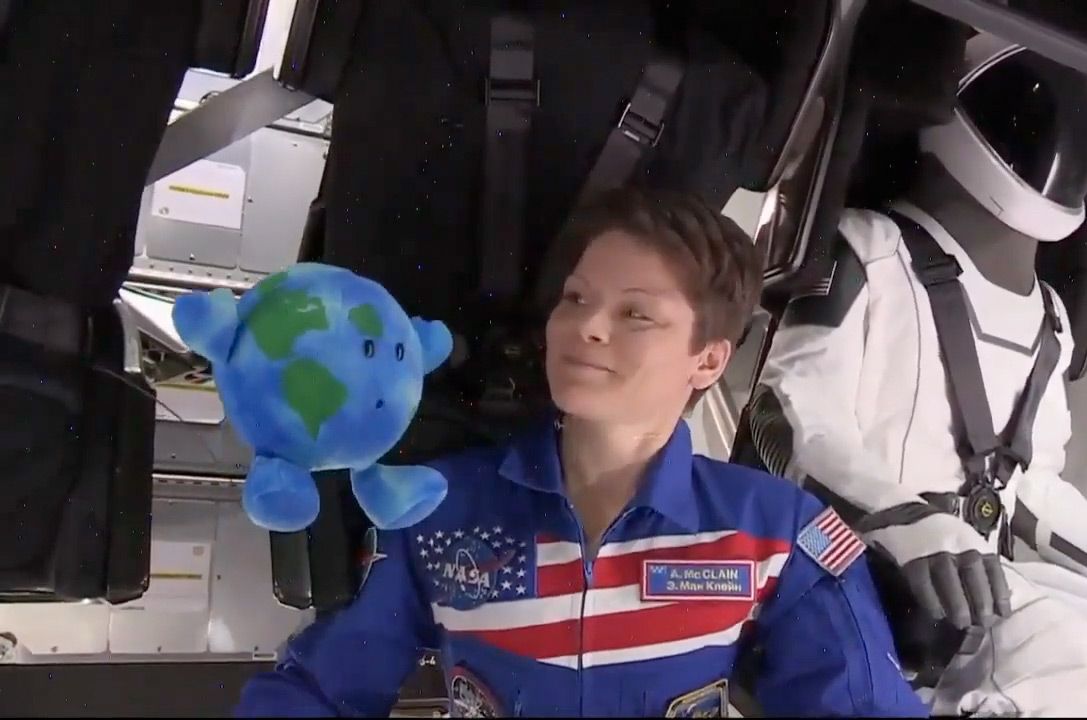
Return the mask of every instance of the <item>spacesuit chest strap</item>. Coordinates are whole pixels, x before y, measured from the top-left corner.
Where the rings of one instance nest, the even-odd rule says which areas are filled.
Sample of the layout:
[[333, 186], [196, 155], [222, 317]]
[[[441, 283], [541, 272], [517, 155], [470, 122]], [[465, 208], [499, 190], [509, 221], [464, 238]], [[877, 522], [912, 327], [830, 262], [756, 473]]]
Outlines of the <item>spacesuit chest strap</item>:
[[990, 458], [1001, 444], [996, 435], [976, 348], [964, 290], [958, 279], [963, 270], [955, 258], [944, 251], [935, 240], [920, 225], [900, 214], [893, 212], [892, 217], [901, 229], [904, 242], [910, 254], [912, 268], [928, 294], [938, 338], [953, 398], [962, 422], [965, 437], [960, 439], [960, 451], [968, 476], [981, 477], [987, 475]]
[[[1062, 329], [1062, 324], [1051, 297], [1049, 288], [1042, 286], [1041, 291], [1045, 311], [1039, 349], [1025, 388], [1014, 410], [1004, 434], [1011, 456], [1016, 459], [1024, 470], [1030, 465], [1033, 452], [1032, 441], [1033, 427], [1042, 396], [1047, 388], [1060, 359], [1061, 349], [1058, 334]], [[1014, 467], [1007, 470], [1009, 478]]]
[[1005, 486], [1017, 467], [1028, 468], [1032, 457], [1032, 432], [1040, 401], [1059, 360], [1061, 349], [1056, 335], [1060, 330], [1060, 321], [1047, 288], [1042, 291], [1045, 313], [1039, 350], [1024, 390], [1020, 395], [1007, 426], [998, 438], [995, 432], [977, 352], [964, 289], [958, 279], [962, 269], [954, 257], [945, 252], [923, 227], [901, 214], [893, 213], [892, 217], [900, 227], [914, 271], [928, 294], [939, 341], [952, 393], [965, 433], [959, 444], [969, 483], [980, 480]]

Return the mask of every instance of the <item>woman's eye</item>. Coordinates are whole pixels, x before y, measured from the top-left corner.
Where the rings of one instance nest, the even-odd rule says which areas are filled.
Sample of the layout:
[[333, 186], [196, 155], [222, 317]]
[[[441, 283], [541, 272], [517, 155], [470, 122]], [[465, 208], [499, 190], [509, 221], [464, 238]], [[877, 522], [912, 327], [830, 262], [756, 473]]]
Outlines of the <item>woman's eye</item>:
[[582, 296], [578, 293], [574, 291], [566, 291], [563, 295], [563, 301], [570, 302], [576, 304], [580, 304], [583, 300]]
[[373, 340], [366, 339], [364, 343], [364, 351], [365, 357], [370, 358], [374, 356], [376, 348]]
[[651, 321], [651, 318], [645, 314], [634, 308], [631, 308], [626, 311], [627, 318], [628, 317], [635, 320], [642, 321]]
[[397, 361], [403, 361], [405, 353], [405, 349], [403, 343], [397, 343], [395, 347], [395, 354]]

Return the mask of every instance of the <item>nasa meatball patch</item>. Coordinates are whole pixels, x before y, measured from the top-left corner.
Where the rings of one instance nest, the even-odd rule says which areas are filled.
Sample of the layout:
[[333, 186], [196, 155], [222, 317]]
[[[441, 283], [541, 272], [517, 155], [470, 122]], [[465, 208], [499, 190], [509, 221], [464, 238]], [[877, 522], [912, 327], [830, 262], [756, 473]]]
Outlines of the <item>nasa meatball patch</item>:
[[534, 553], [530, 544], [509, 533], [499, 524], [486, 527], [479, 526], [469, 529], [441, 530], [416, 536], [415, 559], [430, 584], [431, 596], [437, 604], [460, 610], [471, 610], [491, 601], [519, 600], [535, 597]]

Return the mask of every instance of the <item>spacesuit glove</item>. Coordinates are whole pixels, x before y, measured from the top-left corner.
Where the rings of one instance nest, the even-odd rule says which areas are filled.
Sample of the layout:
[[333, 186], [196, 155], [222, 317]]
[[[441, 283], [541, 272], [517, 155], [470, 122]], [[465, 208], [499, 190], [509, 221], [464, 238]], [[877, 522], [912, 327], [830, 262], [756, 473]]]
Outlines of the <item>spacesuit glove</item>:
[[1010, 615], [1010, 593], [999, 556], [992, 551], [980, 534], [956, 516], [933, 509], [926, 504], [921, 510], [912, 505], [892, 509], [876, 514], [886, 519], [894, 517], [896, 509], [903, 515], [923, 516], [908, 523], [884, 524], [862, 521], [857, 528], [869, 546], [890, 556], [901, 570], [918, 603], [936, 619], [946, 619], [960, 630], [972, 626], [989, 627], [998, 618]]

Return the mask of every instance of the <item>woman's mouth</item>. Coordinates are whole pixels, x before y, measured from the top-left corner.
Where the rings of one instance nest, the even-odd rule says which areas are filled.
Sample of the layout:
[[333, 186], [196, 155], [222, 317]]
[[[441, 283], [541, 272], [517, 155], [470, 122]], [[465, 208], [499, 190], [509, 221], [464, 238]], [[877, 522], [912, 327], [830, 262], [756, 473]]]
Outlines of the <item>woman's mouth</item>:
[[604, 365], [570, 355], [566, 355], [562, 357], [564, 362], [575, 367], [588, 369], [610, 373], [614, 372], [612, 369]]

